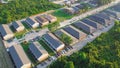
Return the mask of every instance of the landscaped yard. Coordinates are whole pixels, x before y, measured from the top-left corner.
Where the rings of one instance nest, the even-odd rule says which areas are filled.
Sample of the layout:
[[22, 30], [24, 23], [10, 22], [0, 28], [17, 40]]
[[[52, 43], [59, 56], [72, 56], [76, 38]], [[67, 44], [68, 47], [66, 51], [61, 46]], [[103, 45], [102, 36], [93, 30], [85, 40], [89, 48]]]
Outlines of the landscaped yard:
[[49, 55], [53, 56], [51, 55], [55, 55], [55, 54], [51, 48], [49, 47], [48, 46], [43, 40], [39, 40], [39, 42], [46, 50], [49, 54]]
[[51, 14], [55, 16], [56, 16], [58, 20], [58, 22], [61, 22], [67, 19], [71, 19], [74, 15], [72, 15], [68, 14], [61, 10], [56, 10], [56, 11]]
[[22, 37], [26, 32], [26, 30], [23, 31], [19, 32], [17, 32], [15, 33], [15, 37], [18, 39], [22, 38]]

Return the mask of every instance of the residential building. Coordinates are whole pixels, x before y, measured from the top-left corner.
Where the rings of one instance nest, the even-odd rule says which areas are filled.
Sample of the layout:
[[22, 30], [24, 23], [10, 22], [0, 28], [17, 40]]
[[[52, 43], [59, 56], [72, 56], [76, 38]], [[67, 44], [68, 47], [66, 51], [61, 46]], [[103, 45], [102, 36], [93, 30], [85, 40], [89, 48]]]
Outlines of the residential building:
[[70, 14], [78, 14], [79, 12], [77, 9], [73, 8], [67, 8], [63, 9], [64, 12]]
[[57, 20], [57, 18], [55, 16], [48, 14], [44, 15], [44, 16], [50, 23], [58, 21]]
[[120, 18], [120, 12], [115, 11], [111, 10], [105, 10], [104, 12], [108, 15], [114, 18]]
[[86, 24], [88, 24], [88, 25], [93, 27], [97, 29], [101, 29], [102, 27], [103, 26], [98, 23], [87, 18], [83, 19], [81, 21]]
[[95, 15], [108, 20], [111, 21], [112, 19], [113, 18], [109, 16], [105, 13], [101, 13], [103, 12], [99, 13], [95, 14]]
[[39, 23], [33, 18], [35, 17], [30, 17], [26, 19], [26, 22], [30, 27], [35, 28], [39, 27]]
[[120, 3], [116, 5], [111, 8], [111, 9], [115, 11], [120, 12]]
[[8, 25], [4, 24], [0, 25], [0, 33], [2, 37], [4, 40], [8, 40], [14, 37], [14, 35], [12, 31], [10, 29]]
[[56, 37], [51, 33], [48, 33], [43, 36], [44, 40], [48, 43], [51, 48], [58, 52], [59, 51], [63, 49], [65, 45]]
[[83, 9], [84, 7], [84, 6], [80, 4], [81, 5], [79, 5], [74, 6], [80, 9]]
[[102, 25], [107, 26], [112, 22], [104, 18], [98, 17], [100, 16], [93, 15], [91, 16], [88, 17], [88, 18], [96, 22], [101, 24]]
[[15, 66], [15, 68], [31, 68], [31, 63], [24, 51], [21, 45], [14, 45], [10, 47], [9, 50], [10, 57], [11, 57]]
[[35, 17], [35, 19], [40, 25], [41, 26], [48, 25], [49, 23], [49, 21], [43, 17], [42, 16], [39, 16]]
[[75, 23], [73, 23], [73, 27], [74, 26], [79, 29], [82, 29], [84, 32], [92, 34], [93, 33], [97, 30], [96, 29], [80, 21], [79, 21]]
[[70, 26], [70, 25], [65, 27], [62, 29], [74, 37], [79, 40], [81, 40], [87, 36], [86, 34], [72, 26]]
[[21, 22], [19, 21], [15, 21], [17, 22], [13, 22], [12, 25], [18, 33], [19, 32], [20, 32], [24, 30], [25, 28]]
[[40, 62], [43, 61], [48, 58], [49, 55], [47, 51], [37, 42], [33, 42], [29, 45], [29, 49], [34, 56], [37, 60], [38, 61]]

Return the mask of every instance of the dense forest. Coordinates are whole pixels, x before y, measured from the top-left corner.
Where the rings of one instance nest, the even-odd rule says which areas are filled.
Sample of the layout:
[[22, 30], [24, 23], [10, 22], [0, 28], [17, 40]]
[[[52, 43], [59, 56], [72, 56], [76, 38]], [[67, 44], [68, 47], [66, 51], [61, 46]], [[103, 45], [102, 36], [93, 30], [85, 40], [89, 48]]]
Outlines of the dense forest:
[[52, 3], [47, 0], [15, 0], [11, 1], [9, 3], [5, 4], [0, 4], [0, 24], [7, 23], [9, 23], [15, 20], [17, 20], [30, 16], [34, 14], [36, 14], [49, 10], [56, 9], [61, 7], [62, 6], [58, 5]]
[[64, 56], [60, 58], [56, 61], [51, 64], [48, 68], [55, 68], [53, 67], [60, 68], [120, 68], [120, 22], [118, 21], [116, 21], [115, 26], [108, 32], [104, 33], [93, 41], [93, 42], [87, 44], [83, 49], [78, 52], [75, 53], [68, 57]]

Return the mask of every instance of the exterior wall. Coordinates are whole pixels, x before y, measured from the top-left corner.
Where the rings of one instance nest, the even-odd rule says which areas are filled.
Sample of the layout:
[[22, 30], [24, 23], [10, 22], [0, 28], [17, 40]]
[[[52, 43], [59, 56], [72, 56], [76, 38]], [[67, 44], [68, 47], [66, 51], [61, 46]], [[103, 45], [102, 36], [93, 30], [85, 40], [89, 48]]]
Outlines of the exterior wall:
[[39, 23], [34, 23], [36, 24], [32, 25], [32, 28], [36, 28], [39, 27]]
[[8, 34], [2, 38], [5, 40], [8, 40], [14, 37], [14, 34]]
[[48, 58], [49, 54], [47, 53], [45, 54], [44, 54], [38, 58], [39, 63], [40, 62], [43, 61]]
[[[93, 22], [97, 24], [97, 30], [102, 29], [104, 27], [102, 25], [94, 21]], [[89, 18], [89, 20], [90, 20], [90, 19]], [[91, 19], [91, 21], [92, 21], [92, 20]]]
[[31, 68], [31, 63], [29, 63], [24, 65], [20, 68]]
[[66, 45], [62, 44], [55, 50], [58, 52], [64, 48], [65, 46]]
[[55, 18], [49, 21], [52, 23], [57, 21], [57, 18]]
[[15, 30], [18, 32], [20, 32], [24, 30], [26, 28], [23, 26], [21, 26]]
[[49, 25], [47, 24], [49, 24], [48, 20], [47, 22], [41, 23], [40, 22], [41, 26]]
[[90, 33], [93, 33], [97, 30], [94, 28], [90, 28], [89, 32], [90, 30]]
[[83, 32], [81, 32], [81, 36], [79, 40], [81, 41], [82, 40], [86, 38], [87, 36], [88, 35]]
[[79, 32], [80, 36], [79, 40], [81, 41], [82, 40], [85, 38], [86, 38], [87, 34], [86, 34], [83, 32], [72, 26], [69, 27], [71, 27], [75, 30]]

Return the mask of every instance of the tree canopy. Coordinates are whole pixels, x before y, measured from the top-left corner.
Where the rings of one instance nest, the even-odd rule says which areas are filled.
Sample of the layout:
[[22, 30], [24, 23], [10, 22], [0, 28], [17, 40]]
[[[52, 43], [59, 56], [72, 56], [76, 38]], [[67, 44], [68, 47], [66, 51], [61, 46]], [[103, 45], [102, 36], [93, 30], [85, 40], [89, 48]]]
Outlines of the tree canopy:
[[65, 68], [74, 68], [74, 65], [72, 61], [70, 61], [66, 63], [64, 67]]
[[15, 0], [11, 1], [9, 3], [5, 4], [0, 4], [0, 24], [10, 23], [10, 22], [24, 18], [25, 18], [34, 14], [37, 14], [45, 11], [50, 10], [56, 9], [61, 7], [62, 6], [58, 5], [52, 3], [47, 0]]

